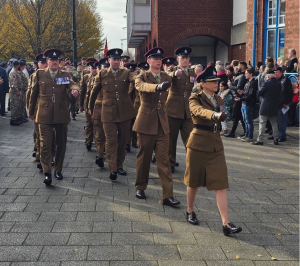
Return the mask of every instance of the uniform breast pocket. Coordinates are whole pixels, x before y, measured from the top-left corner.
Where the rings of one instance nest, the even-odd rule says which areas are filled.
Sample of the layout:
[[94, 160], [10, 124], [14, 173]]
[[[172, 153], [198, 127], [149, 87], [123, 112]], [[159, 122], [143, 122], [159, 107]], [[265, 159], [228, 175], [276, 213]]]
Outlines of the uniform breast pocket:
[[103, 90], [107, 92], [109, 92], [109, 86], [107, 82], [103, 82], [102, 87]]
[[42, 93], [46, 93], [46, 85], [48, 84], [42, 81], [40, 81], [39, 84], [39, 88]]

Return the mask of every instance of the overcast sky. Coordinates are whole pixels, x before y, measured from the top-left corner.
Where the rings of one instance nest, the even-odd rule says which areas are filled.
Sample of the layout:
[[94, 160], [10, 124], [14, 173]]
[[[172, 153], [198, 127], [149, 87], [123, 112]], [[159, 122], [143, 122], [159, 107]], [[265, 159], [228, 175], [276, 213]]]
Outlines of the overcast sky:
[[[127, 29], [121, 29], [127, 26], [127, 18], [123, 18], [126, 16], [126, 0], [97, 0], [98, 10], [103, 19], [104, 34], [105, 38], [107, 36], [108, 45], [108, 49], [115, 48], [121, 48], [121, 43], [120, 39], [127, 38]], [[123, 43], [123, 50], [125, 50], [127, 45], [126, 39]]]

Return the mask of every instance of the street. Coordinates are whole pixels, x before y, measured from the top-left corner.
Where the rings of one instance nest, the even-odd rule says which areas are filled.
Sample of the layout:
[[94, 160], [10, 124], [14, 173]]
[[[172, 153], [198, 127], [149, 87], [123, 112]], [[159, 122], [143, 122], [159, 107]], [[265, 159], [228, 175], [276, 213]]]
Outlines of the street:
[[[230, 186], [228, 192], [230, 221], [243, 228], [242, 232], [234, 237], [225, 237], [222, 232], [222, 225], [215, 199], [215, 192], [203, 188], [199, 190], [196, 200], [196, 213], [201, 225], [195, 226], [186, 223], [186, 186], [182, 183], [185, 169], [185, 150], [180, 138], [178, 142], [177, 157], [178, 166], [174, 175], [174, 196], [182, 202], [178, 209], [162, 206], [162, 191], [155, 164], [151, 165], [150, 181], [146, 194], [147, 200], [136, 200], [134, 186], [137, 149], [132, 148], [131, 153], [127, 153], [124, 168], [129, 174], [125, 177], [119, 175], [117, 182], [113, 183], [108, 178], [109, 174], [108, 165], [102, 171], [95, 163], [95, 145], [89, 153], [84, 146], [84, 130], [85, 120], [84, 113], [80, 113], [69, 125], [67, 149], [63, 171], [64, 178], [61, 182], [54, 179], [51, 187], [45, 187], [42, 172], [36, 168], [36, 162], [32, 156], [33, 144], [33, 123], [30, 121], [20, 126], [9, 126], [9, 115], [0, 119], [0, 266], [35, 266], [39, 265], [56, 266], [86, 265], [117, 266], [146, 266], [150, 265], [171, 266], [240, 266], [297, 266], [299, 257], [299, 181], [299, 141], [298, 128], [288, 128], [288, 141], [275, 146], [265, 136], [265, 146], [256, 146], [233, 139], [222, 138], [225, 148]], [[258, 125], [256, 121], [254, 137], [257, 137]], [[236, 132], [241, 134], [241, 125]]]

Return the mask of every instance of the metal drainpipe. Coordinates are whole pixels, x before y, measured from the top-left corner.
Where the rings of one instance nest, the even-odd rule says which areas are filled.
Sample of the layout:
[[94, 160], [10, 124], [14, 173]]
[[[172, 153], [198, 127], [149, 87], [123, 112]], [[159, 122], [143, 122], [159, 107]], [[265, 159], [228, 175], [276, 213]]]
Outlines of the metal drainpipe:
[[253, 17], [253, 39], [252, 56], [252, 65], [255, 69], [256, 62], [255, 64], [256, 56], [256, 38], [257, 22], [257, 0], [254, 0]]

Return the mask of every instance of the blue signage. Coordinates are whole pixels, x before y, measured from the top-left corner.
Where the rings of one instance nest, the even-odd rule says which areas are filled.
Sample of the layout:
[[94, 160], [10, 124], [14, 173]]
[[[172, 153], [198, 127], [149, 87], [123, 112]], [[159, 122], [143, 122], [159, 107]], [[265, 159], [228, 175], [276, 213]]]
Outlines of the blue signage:
[[284, 48], [285, 42], [285, 33], [284, 32], [280, 34], [279, 39], [279, 44], [281, 48]]

